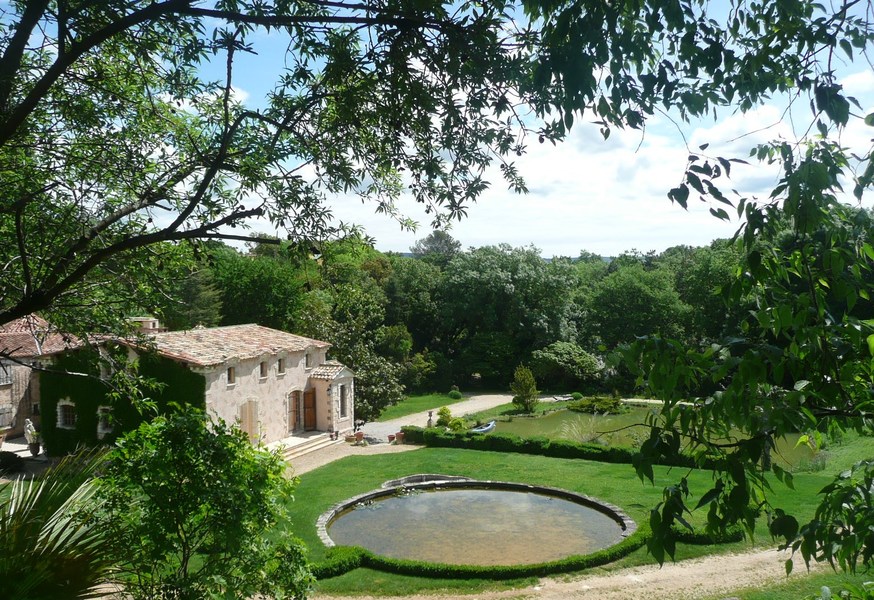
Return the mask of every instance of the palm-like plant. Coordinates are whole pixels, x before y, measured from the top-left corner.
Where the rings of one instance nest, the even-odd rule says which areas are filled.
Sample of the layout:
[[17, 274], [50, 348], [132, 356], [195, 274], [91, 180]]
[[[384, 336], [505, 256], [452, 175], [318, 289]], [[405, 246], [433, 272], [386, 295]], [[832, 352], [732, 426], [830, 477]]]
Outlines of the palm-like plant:
[[105, 544], [105, 529], [93, 525], [95, 513], [100, 507], [100, 501], [95, 494], [95, 474], [103, 463], [105, 451], [89, 450], [65, 458], [38, 478], [29, 479], [21, 477], [0, 488], [0, 582], [0, 598], [36, 600], [63, 598], [92, 598], [103, 594], [96, 589], [113, 564], [107, 552], [110, 544]]

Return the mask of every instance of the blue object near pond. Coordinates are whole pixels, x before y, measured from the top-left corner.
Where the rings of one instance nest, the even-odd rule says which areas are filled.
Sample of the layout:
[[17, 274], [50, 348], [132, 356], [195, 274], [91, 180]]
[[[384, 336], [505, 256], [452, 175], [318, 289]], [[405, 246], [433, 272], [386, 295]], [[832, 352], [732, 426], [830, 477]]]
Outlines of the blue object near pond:
[[486, 424], [469, 430], [474, 433], [488, 433], [492, 431], [496, 428], [496, 421], [492, 420]]

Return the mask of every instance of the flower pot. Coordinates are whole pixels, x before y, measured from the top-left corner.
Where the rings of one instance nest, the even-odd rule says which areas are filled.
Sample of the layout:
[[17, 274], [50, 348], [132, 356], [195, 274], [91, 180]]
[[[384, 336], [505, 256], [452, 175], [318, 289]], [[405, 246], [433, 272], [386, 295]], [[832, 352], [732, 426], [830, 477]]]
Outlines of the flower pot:
[[345, 442], [350, 443], [352, 443], [356, 441], [356, 437], [355, 436], [350, 434], [345, 436]]
[[404, 438], [405, 436], [404, 432], [396, 432], [395, 437], [396, 443], [401, 444], [404, 442]]
[[362, 431], [357, 431], [359, 432], [355, 432], [355, 438], [357, 442], [360, 442], [364, 440], [364, 432]]
[[396, 437], [394, 434], [388, 434], [387, 439], [388, 437], [388, 443], [391, 443], [395, 441]]
[[28, 448], [32, 456], [37, 456], [40, 452], [41, 446], [40, 442], [36, 442], [32, 443], [28, 443]]

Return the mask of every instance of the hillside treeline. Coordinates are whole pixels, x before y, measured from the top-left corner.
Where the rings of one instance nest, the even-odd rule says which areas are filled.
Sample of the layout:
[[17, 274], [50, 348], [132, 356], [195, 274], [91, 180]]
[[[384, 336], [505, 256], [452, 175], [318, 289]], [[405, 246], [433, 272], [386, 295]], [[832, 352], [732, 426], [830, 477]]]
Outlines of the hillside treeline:
[[201, 268], [178, 283], [178, 301], [163, 307], [163, 319], [173, 329], [255, 322], [333, 343], [332, 356], [351, 367], [357, 375], [357, 414], [368, 420], [409, 392], [447, 390], [451, 386], [505, 389], [519, 363], [530, 365], [544, 389], [630, 392], [634, 382], [620, 370], [607, 367], [605, 357], [618, 345], [644, 335], [660, 334], [694, 345], [706, 344], [737, 326], [739, 308], [731, 312], [717, 292], [739, 269], [739, 255], [727, 241], [717, 241], [707, 247], [675, 246], [660, 254], [631, 251], [609, 260], [583, 250], [579, 256], [544, 260], [535, 247], [490, 246], [465, 250], [445, 232], [434, 232], [413, 246], [411, 255], [381, 253], [357, 237], [311, 247], [263, 243], [241, 251], [218, 243], [208, 246]]

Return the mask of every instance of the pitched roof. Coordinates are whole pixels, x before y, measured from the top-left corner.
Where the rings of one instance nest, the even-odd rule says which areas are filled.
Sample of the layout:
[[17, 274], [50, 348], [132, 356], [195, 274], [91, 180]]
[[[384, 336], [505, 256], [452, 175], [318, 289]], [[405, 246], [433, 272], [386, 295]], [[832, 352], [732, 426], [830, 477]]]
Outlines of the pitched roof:
[[211, 328], [197, 328], [190, 330], [158, 333], [152, 336], [157, 352], [162, 355], [197, 366], [207, 367], [221, 364], [231, 359], [238, 360], [256, 358], [263, 355], [284, 352], [301, 352], [311, 347], [322, 348], [331, 347], [328, 343], [253, 324]]
[[80, 345], [75, 338], [53, 331], [49, 323], [37, 315], [29, 315], [7, 323], [0, 325], [0, 351], [12, 357], [19, 358], [42, 356], [57, 353]]
[[329, 360], [313, 369], [310, 374], [310, 378], [330, 381], [337, 377], [346, 367], [337, 361]]

